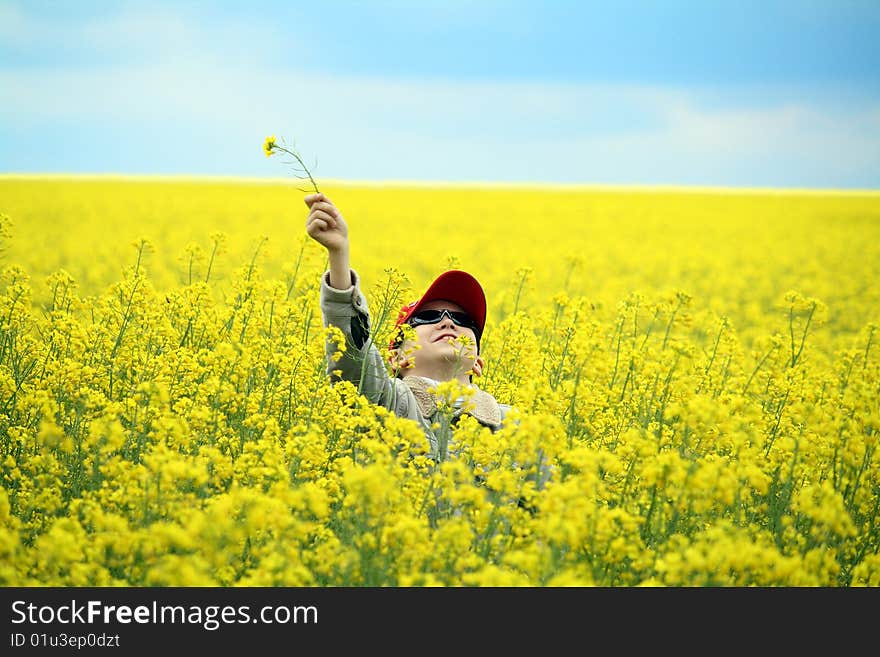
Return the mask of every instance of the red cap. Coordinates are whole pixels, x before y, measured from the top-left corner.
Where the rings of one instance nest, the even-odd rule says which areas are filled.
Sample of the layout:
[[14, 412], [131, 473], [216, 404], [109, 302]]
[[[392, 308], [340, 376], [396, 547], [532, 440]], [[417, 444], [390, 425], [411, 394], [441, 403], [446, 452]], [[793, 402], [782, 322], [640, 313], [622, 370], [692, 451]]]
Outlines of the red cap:
[[435, 300], [446, 300], [455, 303], [474, 319], [479, 328], [476, 334], [478, 343], [482, 334], [486, 320], [487, 308], [486, 299], [482, 288], [478, 281], [472, 275], [460, 270], [449, 270], [438, 276], [428, 288], [421, 298], [401, 308], [394, 327], [398, 327], [403, 324], [426, 303]]

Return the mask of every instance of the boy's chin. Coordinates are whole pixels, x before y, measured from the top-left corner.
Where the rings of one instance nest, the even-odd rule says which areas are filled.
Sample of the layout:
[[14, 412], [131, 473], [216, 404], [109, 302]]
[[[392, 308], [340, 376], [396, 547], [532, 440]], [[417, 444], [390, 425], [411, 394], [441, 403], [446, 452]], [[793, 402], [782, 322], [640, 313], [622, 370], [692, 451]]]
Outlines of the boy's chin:
[[440, 360], [443, 366], [456, 373], [463, 373], [468, 371], [473, 367], [474, 363], [472, 359], [462, 359], [459, 353], [449, 357], [444, 357]]
[[474, 357], [463, 354], [461, 347], [457, 345], [448, 345], [448, 349], [439, 350], [438, 354], [443, 360], [451, 362], [457, 362], [472, 365], [474, 361]]

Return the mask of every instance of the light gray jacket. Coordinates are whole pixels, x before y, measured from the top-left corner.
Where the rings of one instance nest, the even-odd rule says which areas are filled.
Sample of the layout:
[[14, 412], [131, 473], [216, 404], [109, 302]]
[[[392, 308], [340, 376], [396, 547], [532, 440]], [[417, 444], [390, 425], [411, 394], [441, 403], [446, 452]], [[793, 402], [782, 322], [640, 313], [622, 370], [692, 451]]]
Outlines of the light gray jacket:
[[[373, 403], [383, 406], [401, 417], [412, 419], [421, 425], [429, 441], [432, 459], [443, 460], [449, 455], [448, 432], [442, 431], [444, 423], [439, 415], [436, 399], [429, 390], [434, 381], [417, 376], [397, 378], [391, 376], [381, 353], [371, 338], [370, 315], [366, 299], [361, 290], [357, 273], [351, 270], [353, 285], [344, 291], [329, 286], [329, 272], [325, 272], [321, 279], [320, 300], [324, 326], [333, 325], [342, 330], [346, 340], [346, 350], [337, 362], [332, 357], [338, 352], [335, 343], [327, 341], [327, 371], [332, 377], [347, 380], [355, 384], [363, 395]], [[453, 411], [451, 420], [453, 424], [462, 413], [468, 413], [485, 426], [496, 432], [501, 427], [512, 406], [499, 403], [492, 395], [471, 384], [475, 391], [468, 404]], [[441, 430], [432, 429], [434, 421], [441, 423]], [[342, 373], [335, 375], [336, 369]]]

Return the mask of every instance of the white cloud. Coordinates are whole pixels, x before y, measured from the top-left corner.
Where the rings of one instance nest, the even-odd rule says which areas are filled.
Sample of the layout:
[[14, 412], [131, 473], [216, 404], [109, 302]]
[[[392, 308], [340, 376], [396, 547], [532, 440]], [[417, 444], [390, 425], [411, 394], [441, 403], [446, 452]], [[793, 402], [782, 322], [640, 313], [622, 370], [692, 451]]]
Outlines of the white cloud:
[[[51, 125], [80, 125], [87, 131], [106, 125], [126, 135], [126, 147], [142, 166], [150, 142], [162, 137], [178, 141], [190, 134], [215, 140], [208, 155], [194, 154], [185, 166], [199, 170], [199, 157], [212, 157], [210, 171], [225, 170], [231, 175], [265, 174], [278, 168], [252, 162], [266, 133], [295, 138], [303, 153], [319, 153], [321, 174], [338, 178], [520, 180], [579, 182], [810, 186], [880, 186], [880, 100], [775, 92], [773, 99], [756, 88], [698, 89], [641, 85], [395, 79], [309, 75], [294, 69], [279, 70], [273, 55], [281, 50], [278, 34], [259, 23], [203, 23], [168, 10], [137, 11], [66, 25], [36, 19], [6, 4], [0, 8], [0, 40], [24, 49], [37, 38], [60, 49], [103, 54], [104, 58], [81, 66], [18, 69], [0, 65], [0, 117], [7, 132], [34, 135]], [[82, 164], [83, 170], [103, 170], [92, 152]], [[13, 150], [4, 156], [0, 169], [16, 170]], [[165, 159], [154, 166], [171, 166]]]
[[29, 14], [11, 4], [0, 6], [0, 39], [8, 49], [39, 60], [41, 53], [57, 54], [57, 68], [62, 71], [73, 65], [98, 70], [123, 63], [172, 65], [199, 62], [207, 64], [254, 63], [277, 55], [283, 47], [289, 51], [296, 42], [286, 38], [282, 44], [283, 34], [267, 27], [265, 21], [239, 17], [232, 20], [190, 13], [183, 7], [119, 7], [117, 12], [68, 20], [57, 19], [51, 14]]

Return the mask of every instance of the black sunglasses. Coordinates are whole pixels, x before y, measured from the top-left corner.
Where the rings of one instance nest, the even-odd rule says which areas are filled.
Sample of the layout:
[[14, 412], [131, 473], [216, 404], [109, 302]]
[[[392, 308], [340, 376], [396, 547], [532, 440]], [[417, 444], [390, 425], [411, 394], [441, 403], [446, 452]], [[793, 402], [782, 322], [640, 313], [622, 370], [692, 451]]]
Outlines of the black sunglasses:
[[441, 321], [444, 315], [448, 316], [456, 325], [472, 329], [475, 333], [479, 333], [479, 328], [475, 321], [467, 313], [456, 311], [431, 309], [419, 311], [411, 316], [408, 321], [411, 326], [415, 326], [427, 324], [435, 324]]

